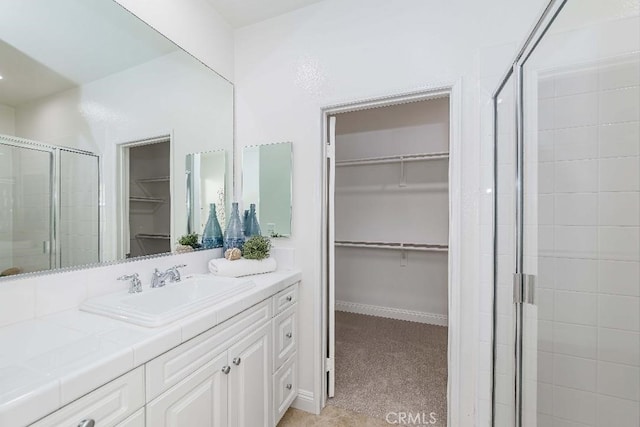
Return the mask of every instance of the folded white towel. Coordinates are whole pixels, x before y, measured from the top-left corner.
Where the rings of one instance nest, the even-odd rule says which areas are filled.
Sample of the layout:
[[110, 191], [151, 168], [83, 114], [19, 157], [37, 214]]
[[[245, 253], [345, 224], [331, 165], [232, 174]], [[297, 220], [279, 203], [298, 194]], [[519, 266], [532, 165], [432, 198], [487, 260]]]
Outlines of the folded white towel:
[[261, 260], [238, 259], [238, 260], [231, 261], [224, 258], [218, 258], [210, 260], [208, 264], [208, 268], [211, 273], [218, 276], [229, 277], [239, 277], [257, 274], [261, 274], [271, 272], [276, 270], [277, 266], [276, 262], [274, 258], [271, 257]]

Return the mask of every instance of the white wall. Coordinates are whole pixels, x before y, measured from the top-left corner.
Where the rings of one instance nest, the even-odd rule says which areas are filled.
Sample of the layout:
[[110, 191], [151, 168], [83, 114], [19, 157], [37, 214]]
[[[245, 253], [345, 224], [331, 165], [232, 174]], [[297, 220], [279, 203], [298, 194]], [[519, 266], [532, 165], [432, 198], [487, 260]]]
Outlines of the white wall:
[[13, 107], [8, 106], [0, 104], [0, 134], [13, 135], [15, 130], [15, 111]]
[[233, 86], [184, 53], [178, 51], [89, 84], [23, 105], [16, 109], [16, 134], [24, 138], [87, 150], [99, 154], [103, 163], [103, 177], [104, 195], [102, 217], [104, 223], [103, 260], [116, 260], [117, 188], [116, 144], [172, 134], [172, 234], [174, 238], [186, 232], [186, 201], [185, 162], [186, 154], [223, 148], [231, 155], [233, 136]]
[[233, 30], [207, 0], [114, 0], [181, 47], [217, 72], [229, 81], [233, 81], [234, 55]]
[[[488, 2], [403, 0], [398, 2], [378, 0], [329, 0], [238, 30], [235, 34], [236, 134], [237, 154], [247, 145], [287, 140], [294, 143], [292, 238], [282, 244], [296, 247], [298, 267], [303, 271], [301, 294], [300, 388], [318, 395], [321, 391], [319, 385], [314, 383], [315, 331], [313, 320], [320, 303], [314, 296], [321, 285], [321, 108], [342, 102], [405, 92], [419, 88], [462, 80], [462, 186], [459, 200], [463, 210], [460, 220], [463, 241], [461, 286], [463, 299], [461, 310], [462, 345], [461, 378], [463, 378], [459, 425], [474, 425], [476, 409], [476, 377], [478, 362], [478, 307], [480, 266], [479, 223], [479, 191], [483, 185], [491, 187], [491, 181], [481, 174], [479, 156], [489, 154], [491, 150], [480, 150], [481, 133], [491, 129], [481, 127], [481, 123], [491, 124], [490, 116], [480, 118], [481, 106], [488, 104], [490, 94], [515, 52], [516, 46], [525, 35], [545, 2], [538, 0], [523, 2], [496, 0]], [[482, 261], [491, 266], [491, 258]]]

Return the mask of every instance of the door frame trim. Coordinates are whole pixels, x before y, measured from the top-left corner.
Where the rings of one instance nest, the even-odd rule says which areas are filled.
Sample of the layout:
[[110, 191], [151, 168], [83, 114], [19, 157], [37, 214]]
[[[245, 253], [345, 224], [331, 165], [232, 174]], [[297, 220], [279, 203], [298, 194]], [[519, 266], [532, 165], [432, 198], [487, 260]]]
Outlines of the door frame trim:
[[327, 379], [325, 362], [328, 348], [328, 323], [327, 319], [328, 297], [328, 250], [327, 233], [328, 229], [327, 204], [328, 199], [327, 170], [328, 165], [327, 156], [328, 125], [329, 117], [336, 114], [394, 105], [449, 96], [449, 235], [448, 288], [448, 314], [449, 318], [448, 339], [447, 423], [450, 427], [459, 425], [462, 415], [460, 411], [462, 384], [460, 374], [462, 361], [460, 352], [462, 343], [461, 282], [462, 265], [461, 261], [462, 190], [462, 123], [461, 119], [462, 87], [462, 79], [423, 87], [407, 92], [362, 99], [328, 106], [321, 108], [322, 127], [320, 140], [322, 196], [321, 231], [321, 272], [320, 288], [315, 290], [314, 298], [322, 304], [316, 304], [314, 324], [316, 331], [314, 355], [315, 409], [317, 414], [325, 406], [327, 397]]

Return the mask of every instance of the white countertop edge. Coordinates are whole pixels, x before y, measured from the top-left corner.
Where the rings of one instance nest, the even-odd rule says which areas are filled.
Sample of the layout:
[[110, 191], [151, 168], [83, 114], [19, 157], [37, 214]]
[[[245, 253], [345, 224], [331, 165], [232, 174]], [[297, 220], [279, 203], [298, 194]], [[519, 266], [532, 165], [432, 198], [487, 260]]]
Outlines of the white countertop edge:
[[[76, 366], [69, 369], [62, 368], [53, 373], [39, 371], [37, 367], [25, 366], [51, 379], [40, 381], [35, 387], [26, 389], [23, 393], [0, 389], [0, 425], [24, 425], [32, 423], [44, 417], [118, 377], [140, 366], [167, 351], [224, 322], [232, 317], [301, 280], [301, 272], [297, 270], [280, 270], [250, 277], [256, 286], [221, 303], [183, 318], [170, 325], [159, 328], [144, 328], [113, 319], [106, 320], [101, 316], [73, 309], [68, 311], [77, 313], [80, 317], [108, 322], [125, 330], [137, 331], [145, 337], [129, 343], [108, 337], [110, 331], [96, 332], [85, 332], [87, 337], [98, 337], [110, 345], [115, 345], [113, 351], [102, 354], [100, 358], [86, 365]], [[20, 325], [18, 322], [0, 329], [0, 331]], [[38, 319], [46, 321], [51, 315]], [[14, 390], [24, 387], [17, 386]]]

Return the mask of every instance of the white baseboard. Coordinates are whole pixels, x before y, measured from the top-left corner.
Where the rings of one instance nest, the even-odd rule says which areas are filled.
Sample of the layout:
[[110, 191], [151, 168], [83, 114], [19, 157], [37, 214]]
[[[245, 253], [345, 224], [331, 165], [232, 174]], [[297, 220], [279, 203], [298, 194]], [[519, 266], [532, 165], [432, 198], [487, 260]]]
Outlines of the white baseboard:
[[362, 304], [343, 301], [335, 301], [335, 307], [336, 311], [340, 311], [368, 315], [415, 322], [443, 326], [448, 326], [448, 318], [446, 315], [401, 309]]
[[299, 389], [297, 398], [294, 401], [291, 406], [297, 409], [307, 412], [311, 413], [316, 414], [315, 407], [314, 393], [307, 390]]

